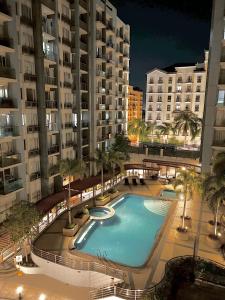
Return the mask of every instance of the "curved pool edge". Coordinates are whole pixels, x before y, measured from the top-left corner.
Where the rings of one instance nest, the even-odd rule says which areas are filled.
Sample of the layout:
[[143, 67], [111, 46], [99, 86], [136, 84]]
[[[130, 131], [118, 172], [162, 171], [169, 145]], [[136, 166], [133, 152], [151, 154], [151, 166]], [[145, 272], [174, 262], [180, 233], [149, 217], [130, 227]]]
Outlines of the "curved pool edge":
[[90, 219], [92, 220], [99, 221], [103, 221], [108, 219], [114, 216], [115, 212], [115, 210], [111, 207], [110, 207], [107, 205], [103, 206], [99, 206], [95, 208], [98, 209], [107, 209], [108, 211], [108, 213], [104, 216], [98, 217], [100, 216], [94, 216], [90, 214]]

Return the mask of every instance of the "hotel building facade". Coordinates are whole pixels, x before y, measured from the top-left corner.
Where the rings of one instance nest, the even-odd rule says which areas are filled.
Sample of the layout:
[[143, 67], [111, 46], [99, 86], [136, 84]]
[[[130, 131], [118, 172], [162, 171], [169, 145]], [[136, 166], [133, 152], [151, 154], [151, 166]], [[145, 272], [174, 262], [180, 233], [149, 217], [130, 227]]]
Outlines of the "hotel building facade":
[[145, 119], [146, 123], [150, 122], [158, 125], [164, 123], [162, 122], [172, 123], [177, 114], [178, 114], [182, 111], [187, 111], [195, 113], [199, 118], [203, 117], [205, 94], [208, 58], [208, 51], [205, 51], [205, 59], [203, 63], [191, 64], [177, 64], [161, 69], [156, 68], [147, 73], [146, 92], [146, 106]]
[[225, 24], [224, 22], [225, 0], [217, 0], [213, 1], [213, 5], [211, 27], [210, 39], [209, 62], [205, 107], [203, 132], [202, 137], [202, 172], [211, 172], [211, 162], [218, 152], [225, 152]]
[[4, 219], [9, 209], [15, 201], [26, 200], [34, 203], [50, 194], [57, 192], [62, 184], [58, 166], [59, 160], [67, 158], [78, 158], [86, 161], [91, 175], [95, 173], [95, 166], [88, 161], [97, 148], [108, 149], [116, 133], [127, 130], [127, 110], [129, 75], [129, 51], [130, 31], [129, 26], [125, 24], [118, 18], [116, 9], [108, 1], [94, 0], [61, 0], [57, 1], [47, 0], [24, 0], [12, 1], [0, 0], [0, 140], [1, 154], [0, 177], [0, 222]]
[[131, 86], [129, 86], [128, 91], [128, 121], [130, 121], [134, 119], [142, 119], [142, 109], [143, 93], [139, 88]]

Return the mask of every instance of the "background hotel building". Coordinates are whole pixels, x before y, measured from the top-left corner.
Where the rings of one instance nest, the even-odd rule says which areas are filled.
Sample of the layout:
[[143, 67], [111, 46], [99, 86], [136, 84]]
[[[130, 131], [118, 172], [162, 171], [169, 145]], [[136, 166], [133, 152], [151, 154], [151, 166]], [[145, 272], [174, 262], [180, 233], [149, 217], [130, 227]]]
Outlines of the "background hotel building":
[[204, 104], [205, 98], [205, 89], [207, 72], [208, 52], [205, 50], [205, 59], [203, 63], [191, 64], [176, 64], [163, 69], [155, 69], [147, 73], [146, 92], [146, 105], [145, 122], [156, 122], [156, 124], [160, 124], [164, 122], [173, 122], [174, 118], [180, 111], [184, 110], [191, 111], [201, 118], [203, 117]]
[[210, 42], [209, 63], [205, 107], [204, 122], [202, 138], [202, 172], [208, 172], [211, 170], [211, 159], [219, 152], [225, 152], [225, 24], [224, 22], [225, 0], [215, 0], [213, 6], [211, 27]]
[[128, 91], [128, 121], [129, 121], [133, 119], [142, 119], [142, 109], [143, 93], [139, 88], [131, 86], [129, 86]]
[[[129, 41], [130, 37], [129, 26], [124, 24], [117, 16], [117, 11], [108, 1], [92, 0], [57, 1], [45, 0], [24, 0], [12, 1], [0, 0], [0, 148], [1, 152], [0, 169], [0, 221], [3, 220], [7, 211], [14, 201], [25, 199], [34, 202], [58, 190], [61, 184], [57, 164], [61, 158], [81, 158], [87, 161], [96, 148], [107, 148], [112, 141], [115, 134], [126, 129], [129, 74]], [[94, 171], [94, 166], [89, 165], [91, 175]]]

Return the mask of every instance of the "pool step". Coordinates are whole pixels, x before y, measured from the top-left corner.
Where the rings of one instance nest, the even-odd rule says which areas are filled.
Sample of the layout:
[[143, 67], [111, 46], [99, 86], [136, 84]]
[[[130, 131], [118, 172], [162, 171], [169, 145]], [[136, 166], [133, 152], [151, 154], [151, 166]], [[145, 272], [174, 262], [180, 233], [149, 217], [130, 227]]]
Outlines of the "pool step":
[[165, 216], [168, 212], [170, 206], [170, 202], [159, 200], [145, 200], [144, 203], [144, 205], [146, 208], [147, 209], [153, 213], [163, 216]]

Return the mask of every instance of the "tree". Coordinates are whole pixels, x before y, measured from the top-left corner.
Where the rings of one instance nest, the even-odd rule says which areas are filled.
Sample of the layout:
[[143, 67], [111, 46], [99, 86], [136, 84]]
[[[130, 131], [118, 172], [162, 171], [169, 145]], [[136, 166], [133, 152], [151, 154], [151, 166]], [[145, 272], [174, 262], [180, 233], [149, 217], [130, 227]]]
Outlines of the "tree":
[[124, 153], [117, 151], [112, 150], [114, 149], [110, 149], [107, 154], [108, 158], [107, 161], [109, 168], [112, 172], [112, 179], [114, 179], [115, 171], [116, 167], [119, 167], [120, 171], [121, 172], [122, 172], [124, 168], [123, 164], [126, 159]]
[[68, 191], [67, 204], [68, 214], [68, 218], [69, 226], [72, 222], [71, 211], [70, 205], [71, 191], [71, 183], [72, 177], [76, 176], [79, 177], [83, 177], [86, 172], [86, 165], [84, 161], [80, 160], [72, 159], [67, 159], [61, 160], [59, 164], [59, 170], [62, 177], [68, 177]]
[[20, 201], [20, 202], [12, 206], [11, 210], [10, 208], [10, 213], [5, 222], [4, 221], [4, 226], [9, 233], [12, 241], [16, 247], [17, 243], [22, 244], [24, 251], [27, 262], [29, 260], [28, 259], [26, 247], [25, 243], [31, 240], [31, 238], [37, 234], [37, 226], [41, 219], [41, 216], [34, 205], [26, 201]]
[[224, 181], [225, 179], [225, 152], [222, 152], [218, 153], [214, 159], [213, 164], [213, 173], [219, 178], [223, 178]]
[[125, 133], [115, 134], [115, 138], [114, 142], [111, 147], [112, 150], [118, 152], [122, 152], [124, 155], [126, 160], [130, 159], [129, 158], [129, 139], [123, 134]]
[[175, 189], [179, 190], [179, 191], [183, 192], [184, 197], [184, 201], [182, 219], [182, 224], [181, 228], [183, 229], [185, 228], [185, 224], [186, 210], [187, 201], [191, 199], [195, 190], [200, 190], [201, 186], [201, 177], [200, 175], [196, 173], [194, 169], [191, 169], [187, 170], [179, 170], [179, 173], [173, 184]]
[[134, 136], [136, 139], [138, 145], [139, 143], [139, 141], [148, 135], [148, 128], [145, 122], [141, 119], [134, 119], [130, 121], [128, 125], [128, 133], [130, 136]]
[[103, 197], [104, 189], [104, 166], [105, 168], [108, 164], [108, 157], [107, 153], [103, 150], [99, 149], [96, 149], [96, 155], [94, 159], [94, 160], [96, 163], [97, 169], [101, 171], [101, 194]]
[[178, 133], [183, 135], [184, 137], [184, 144], [186, 144], [187, 136], [190, 135], [192, 140], [198, 135], [201, 129], [201, 125], [202, 123], [201, 119], [197, 117], [194, 113], [191, 112], [181, 111], [177, 117], [176, 115], [174, 122], [175, 122], [175, 126], [174, 128]]
[[157, 126], [156, 129], [159, 131], [160, 135], [166, 136], [165, 137], [165, 142], [168, 143], [168, 137], [170, 133], [172, 130], [172, 124], [167, 122], [166, 122], [162, 123], [163, 124]]
[[220, 207], [223, 202], [225, 193], [225, 184], [224, 179], [223, 177], [219, 177], [216, 175], [209, 175], [204, 179], [203, 186], [203, 193], [205, 201], [207, 201], [210, 208], [213, 211], [214, 215], [214, 236], [217, 237], [218, 233], [218, 218]]

